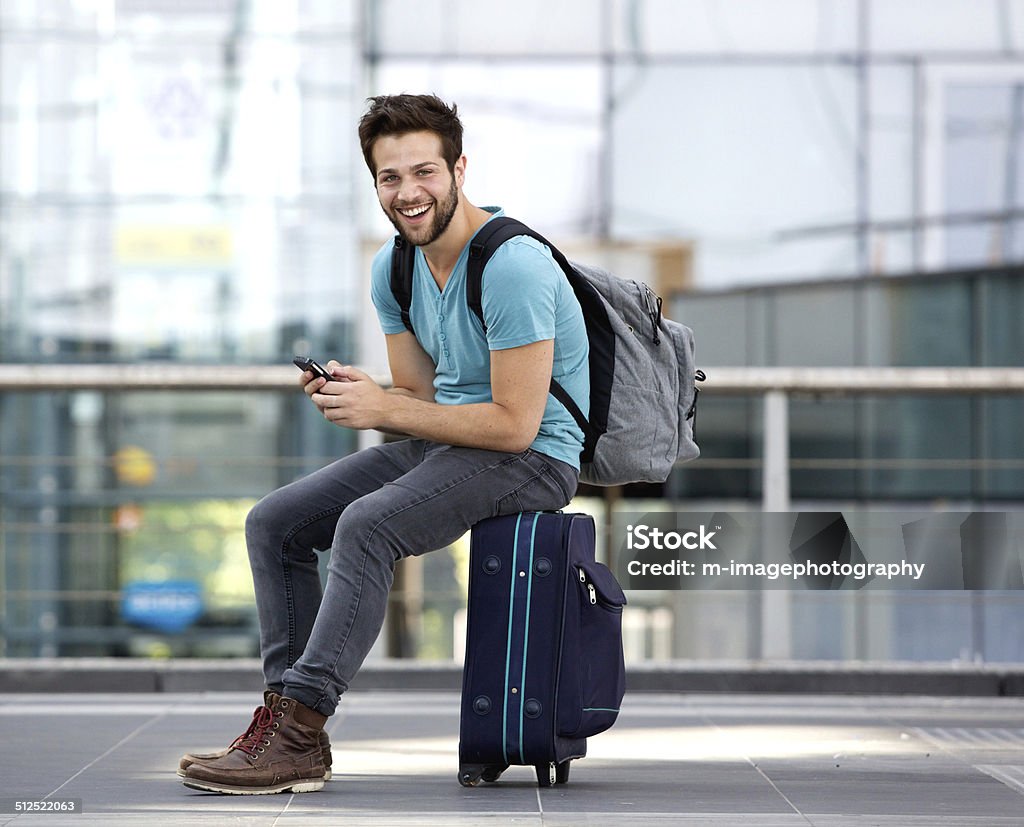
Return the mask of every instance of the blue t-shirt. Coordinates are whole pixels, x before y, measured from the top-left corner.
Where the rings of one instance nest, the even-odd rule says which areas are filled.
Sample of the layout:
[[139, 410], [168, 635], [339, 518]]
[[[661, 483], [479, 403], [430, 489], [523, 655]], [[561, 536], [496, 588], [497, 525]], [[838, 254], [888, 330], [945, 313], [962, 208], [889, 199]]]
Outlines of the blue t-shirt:
[[[416, 249], [410, 315], [416, 338], [435, 364], [435, 403], [452, 405], [492, 401], [489, 353], [554, 338], [553, 375], [586, 415], [589, 410], [589, 347], [582, 311], [570, 284], [547, 247], [528, 236], [517, 236], [503, 244], [489, 260], [482, 277], [482, 306], [487, 332], [466, 302], [468, 242], [463, 250], [442, 292], [438, 289], [421, 250]], [[565, 407], [549, 394], [538, 434], [530, 448], [570, 464], [578, 469], [583, 433]], [[389, 286], [393, 241], [388, 241], [375, 256], [372, 267], [371, 295], [385, 335], [405, 331], [398, 304]], [[487, 207], [495, 215], [503, 214], [499, 208]]]

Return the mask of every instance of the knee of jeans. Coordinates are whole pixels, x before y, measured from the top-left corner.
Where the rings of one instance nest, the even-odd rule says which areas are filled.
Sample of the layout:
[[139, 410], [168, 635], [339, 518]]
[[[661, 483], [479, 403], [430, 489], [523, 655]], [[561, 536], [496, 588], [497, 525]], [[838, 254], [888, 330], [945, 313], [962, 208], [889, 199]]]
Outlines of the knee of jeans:
[[245, 536], [250, 550], [264, 544], [258, 541], [264, 541], [277, 530], [277, 522], [274, 518], [274, 508], [271, 500], [272, 494], [262, 499], [253, 506], [248, 513], [245, 520]]
[[342, 514], [336, 529], [334, 547], [335, 551], [360, 550], [380, 559], [384, 563], [391, 565], [402, 556], [395, 539], [388, 527], [388, 521], [382, 518], [378, 507], [366, 497], [350, 504]]

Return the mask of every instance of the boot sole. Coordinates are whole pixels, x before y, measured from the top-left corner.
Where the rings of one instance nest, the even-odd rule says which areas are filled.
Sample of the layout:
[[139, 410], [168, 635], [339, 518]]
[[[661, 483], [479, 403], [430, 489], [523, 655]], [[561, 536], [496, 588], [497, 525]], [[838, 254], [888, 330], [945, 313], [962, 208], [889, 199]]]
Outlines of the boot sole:
[[304, 779], [290, 782], [272, 787], [250, 787], [221, 784], [186, 777], [183, 782], [184, 786], [194, 789], [225, 794], [238, 795], [254, 795], [273, 794], [285, 792], [300, 793], [320, 791], [324, 784], [324, 778], [312, 779]]
[[[332, 777], [332, 771], [329, 769], [327, 769], [323, 777], [323, 781], [330, 781]], [[186, 778], [186, 770], [179, 767], [177, 770], [177, 775], [182, 778]]]

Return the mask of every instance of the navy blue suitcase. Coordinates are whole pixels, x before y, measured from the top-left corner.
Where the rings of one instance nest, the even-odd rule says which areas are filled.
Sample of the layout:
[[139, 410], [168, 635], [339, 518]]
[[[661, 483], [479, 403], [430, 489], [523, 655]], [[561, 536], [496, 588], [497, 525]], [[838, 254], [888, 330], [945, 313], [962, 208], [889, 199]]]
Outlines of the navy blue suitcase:
[[471, 542], [467, 637], [462, 695], [458, 779], [464, 787], [495, 780], [511, 765], [534, 765], [540, 787], [568, 781], [570, 761], [586, 755], [586, 738], [610, 727], [616, 719], [625, 689], [620, 617], [626, 597], [608, 568], [594, 560], [595, 525], [589, 515], [529, 512], [484, 520], [472, 529]]

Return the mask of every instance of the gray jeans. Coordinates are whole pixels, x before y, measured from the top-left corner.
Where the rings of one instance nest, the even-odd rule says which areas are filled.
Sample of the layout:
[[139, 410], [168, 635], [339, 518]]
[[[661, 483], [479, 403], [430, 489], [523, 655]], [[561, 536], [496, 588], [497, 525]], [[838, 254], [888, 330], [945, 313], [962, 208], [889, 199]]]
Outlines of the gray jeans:
[[[556, 510], [568, 503], [577, 488], [578, 473], [570, 465], [531, 450], [516, 454], [449, 446], [421, 440], [407, 440], [363, 449], [270, 494], [254, 507], [246, 520], [246, 535], [260, 624], [263, 667], [267, 687], [286, 694], [323, 714], [331, 715], [381, 630], [396, 561], [448, 546], [484, 518], [523, 511]], [[322, 590], [315, 551], [331, 549], [326, 585]]]

